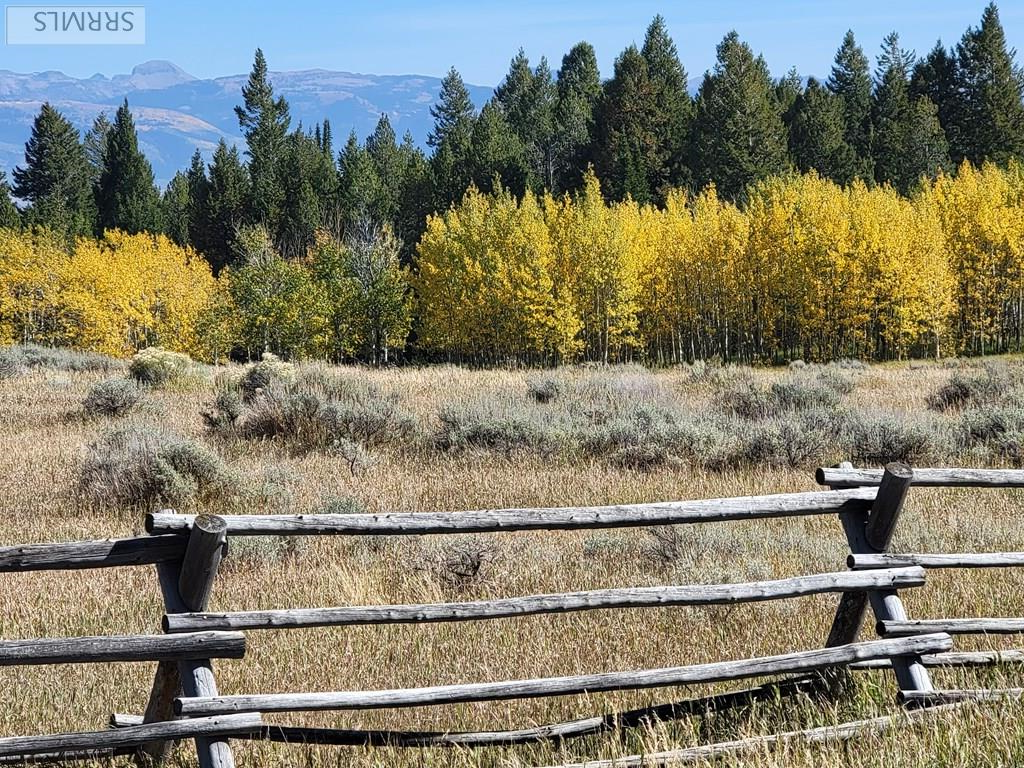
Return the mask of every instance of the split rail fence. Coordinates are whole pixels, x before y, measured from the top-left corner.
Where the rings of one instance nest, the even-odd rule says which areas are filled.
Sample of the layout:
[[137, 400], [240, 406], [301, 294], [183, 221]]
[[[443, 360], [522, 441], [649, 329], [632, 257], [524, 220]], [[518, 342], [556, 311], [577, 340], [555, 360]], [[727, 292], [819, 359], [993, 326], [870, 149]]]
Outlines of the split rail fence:
[[[54, 638], [0, 641], [0, 666], [153, 660], [157, 665], [148, 706], [142, 715], [113, 714], [107, 728], [89, 732], [0, 738], [0, 764], [133, 755], [139, 765], [160, 764], [178, 740], [193, 740], [201, 767], [234, 767], [231, 740], [265, 740], [303, 744], [472, 748], [570, 739], [657, 720], [678, 718], [806, 691], [841, 695], [841, 680], [852, 670], [888, 668], [894, 672], [897, 694], [912, 717], [981, 699], [1024, 695], [1024, 690], [936, 690], [928, 674], [931, 667], [987, 666], [1024, 659], [1024, 651], [954, 652], [954, 635], [1024, 632], [1024, 617], [914, 620], [907, 616], [899, 591], [923, 586], [927, 570], [938, 568], [1004, 568], [1024, 565], [1024, 552], [928, 554], [890, 552], [892, 538], [910, 486], [1024, 488], [1024, 470], [917, 469], [894, 463], [879, 471], [845, 466], [818, 470], [817, 481], [829, 490], [752, 497], [577, 508], [540, 508], [438, 513], [189, 516], [166, 511], [146, 516], [146, 536], [124, 539], [0, 547], [0, 573], [155, 565], [165, 607], [162, 635]], [[303, 608], [212, 613], [206, 609], [230, 536], [390, 536], [668, 526], [814, 515], [838, 515], [849, 547], [848, 570], [757, 582], [605, 589], [451, 603]], [[222, 694], [217, 687], [211, 660], [244, 657], [246, 631], [409, 623], [485, 621], [532, 615], [606, 609], [733, 604], [786, 599], [826, 593], [840, 595], [832, 629], [820, 648], [770, 656], [664, 668], [401, 689]], [[766, 679], [771, 682], [701, 698], [536, 727], [490, 732], [369, 731], [265, 724], [265, 713], [389, 709]], [[585, 765], [644, 765], [700, 759], [800, 738], [812, 741], [843, 740], [865, 730], [884, 731], [899, 720], [887, 716], [843, 724]], [[857, 641], [869, 607], [879, 638]]]

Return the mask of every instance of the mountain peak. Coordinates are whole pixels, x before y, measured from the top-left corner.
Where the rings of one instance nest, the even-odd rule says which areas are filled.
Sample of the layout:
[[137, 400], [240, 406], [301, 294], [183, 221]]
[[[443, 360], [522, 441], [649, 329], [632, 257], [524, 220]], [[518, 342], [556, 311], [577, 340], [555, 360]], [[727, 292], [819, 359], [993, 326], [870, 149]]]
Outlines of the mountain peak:
[[196, 78], [179, 67], [172, 62], [165, 60], [151, 60], [139, 64], [133, 67], [130, 78], [135, 87], [148, 89], [155, 88], [164, 88], [182, 83], [194, 81]]

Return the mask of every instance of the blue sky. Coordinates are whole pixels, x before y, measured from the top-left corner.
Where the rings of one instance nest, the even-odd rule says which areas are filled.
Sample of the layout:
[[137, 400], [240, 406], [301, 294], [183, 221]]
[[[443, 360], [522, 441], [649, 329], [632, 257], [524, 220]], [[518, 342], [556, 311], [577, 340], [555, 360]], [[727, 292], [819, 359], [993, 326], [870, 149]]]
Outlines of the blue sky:
[[[492, 86], [500, 80], [513, 54], [522, 45], [534, 62], [545, 54], [555, 69], [566, 50], [579, 40], [589, 40], [597, 49], [602, 75], [609, 77], [616, 54], [632, 42], [640, 43], [650, 17], [659, 12], [666, 18], [690, 77], [698, 76], [713, 64], [716, 43], [732, 28], [764, 56], [777, 76], [794, 66], [804, 75], [825, 75], [846, 28], [851, 28], [872, 59], [884, 35], [895, 28], [906, 46], [923, 55], [940, 37], [948, 46], [979, 21], [985, 0], [862, 0], [854, 4], [829, 0], [778, 0], [774, 2], [741, 2], [737, 0], [634, 1], [626, 0], [516, 0], [512, 2], [404, 0], [289, 0], [285, 2], [232, 3], [215, 0], [152, 0], [146, 2], [147, 40], [145, 46], [7, 46], [0, 43], [0, 68], [18, 71], [60, 70], [75, 76], [125, 73], [135, 64], [150, 59], [169, 59], [199, 78], [247, 72], [255, 46], [263, 47], [272, 69], [321, 68], [380, 74], [442, 74], [454, 64], [469, 82]], [[999, 10], [1011, 45], [1024, 48], [1024, 0], [1003, 1]]]

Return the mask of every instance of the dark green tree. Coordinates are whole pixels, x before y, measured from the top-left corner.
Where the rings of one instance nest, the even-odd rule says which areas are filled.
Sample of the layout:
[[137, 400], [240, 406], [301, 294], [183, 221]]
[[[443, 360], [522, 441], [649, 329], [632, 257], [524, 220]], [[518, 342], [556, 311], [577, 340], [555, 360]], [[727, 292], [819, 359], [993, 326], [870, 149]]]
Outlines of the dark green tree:
[[844, 106], [841, 98], [823, 86], [814, 78], [810, 78], [805, 89], [798, 97], [792, 108], [793, 115], [789, 137], [790, 153], [796, 167], [803, 172], [814, 170], [840, 184], [847, 184], [854, 178], [857, 168], [857, 157], [845, 138], [845, 119]]
[[687, 163], [687, 148], [693, 115], [693, 102], [687, 89], [687, 74], [679, 58], [677, 47], [668, 33], [664, 19], [659, 13], [652, 21], [647, 30], [641, 53], [647, 64], [648, 75], [660, 115], [655, 123], [656, 163], [651, 180], [653, 195], [661, 201], [669, 188], [689, 185], [692, 180]]
[[91, 170], [77, 132], [61, 113], [45, 102], [34, 120], [29, 140], [25, 147], [25, 166], [15, 168], [13, 175], [13, 194], [30, 205], [26, 213], [26, 223], [45, 226], [70, 238], [94, 233], [96, 213], [90, 180]]
[[501, 106], [492, 101], [486, 104], [475, 121], [471, 145], [471, 155], [473, 162], [472, 181], [483, 192], [492, 192], [497, 185], [510, 190], [517, 195], [523, 195], [531, 175], [526, 157], [528, 150], [507, 119]]
[[845, 126], [845, 139], [858, 157], [858, 175], [872, 179], [874, 164], [871, 158], [872, 128], [871, 120], [872, 84], [868, 60], [861, 47], [857, 44], [852, 30], [847, 32], [836, 54], [830, 76], [827, 82], [828, 88], [842, 100]]
[[359, 141], [354, 131], [352, 131], [344, 148], [339, 156], [339, 199], [345, 225], [350, 224], [363, 217], [371, 215], [376, 209], [381, 198], [381, 181], [377, 174], [373, 161], [367, 150]]
[[910, 88], [911, 99], [915, 101], [923, 96], [936, 105], [939, 120], [951, 145], [956, 144], [956, 110], [958, 101], [957, 66], [955, 57], [938, 41], [935, 46], [926, 56], [915, 64], [911, 77]]
[[120, 229], [130, 233], [145, 231], [158, 231], [160, 223], [160, 203], [159, 194], [155, 186], [152, 168], [138, 146], [138, 138], [131, 113], [126, 99], [118, 109], [107, 137], [104, 165], [96, 186], [96, 198], [100, 231], [110, 229]]
[[613, 78], [606, 83], [598, 118], [597, 171], [610, 198], [618, 200], [630, 197], [641, 203], [653, 202], [655, 198], [654, 186], [660, 171], [659, 163], [660, 153], [658, 137], [666, 135], [665, 116], [657, 104], [655, 88], [650, 79], [646, 60], [635, 46], [630, 46], [616, 59]]
[[94, 120], [92, 125], [83, 138], [83, 148], [91, 169], [91, 184], [97, 185], [104, 166], [108, 140], [111, 128], [111, 124], [105, 112], [101, 112]]
[[433, 201], [432, 175], [428, 160], [421, 149], [416, 145], [411, 133], [406, 132], [399, 150], [403, 168], [403, 184], [395, 228], [395, 233], [402, 242], [400, 256], [403, 265], [410, 266], [415, 252], [415, 247], [425, 228], [427, 216], [432, 211]]
[[286, 258], [295, 258], [305, 255], [314, 241], [315, 231], [329, 224], [325, 215], [334, 198], [333, 190], [322, 186], [337, 177], [331, 158], [327, 157], [313, 135], [305, 133], [300, 126], [288, 138], [284, 146], [281, 164], [283, 171], [282, 180], [283, 198], [281, 204], [278, 227], [275, 238], [280, 254]]
[[705, 75], [697, 99], [692, 158], [696, 181], [701, 187], [713, 181], [721, 194], [727, 198], [739, 198], [749, 184], [764, 177], [783, 172], [787, 166], [787, 141], [778, 103], [768, 69], [763, 57], [754, 55], [749, 46], [741, 42], [735, 32], [730, 32], [717, 47], [717, 61], [713, 70]]
[[596, 138], [596, 113], [602, 94], [602, 87], [595, 51], [590, 43], [582, 42], [575, 45], [563, 58], [557, 78], [557, 102], [555, 110], [555, 168], [552, 192], [559, 193], [575, 189], [580, 185], [583, 172], [594, 159], [594, 146]]
[[192, 245], [189, 230], [189, 214], [191, 207], [188, 176], [186, 172], [178, 171], [164, 190], [161, 200], [161, 218], [164, 223], [164, 233], [179, 245], [184, 246]]
[[1014, 157], [1024, 157], [1024, 73], [1014, 63], [1015, 51], [1008, 48], [996, 5], [991, 3], [985, 8], [979, 28], [969, 28], [957, 46], [957, 93], [959, 98], [955, 110], [953, 138], [955, 142], [954, 153], [957, 158], [963, 157], [976, 164], [989, 160], [1002, 164]]
[[472, 173], [471, 146], [475, 111], [467, 88], [458, 71], [453, 67], [442, 81], [438, 102], [430, 110], [435, 124], [428, 137], [428, 145], [435, 149], [431, 164], [434, 192], [434, 204], [437, 209], [443, 209], [462, 196], [471, 179]]
[[210, 184], [206, 171], [206, 166], [200, 152], [197, 148], [191, 159], [190, 165], [186, 173], [186, 178], [188, 190], [188, 205], [186, 216], [189, 243], [200, 252], [205, 252], [212, 247], [210, 240], [210, 232], [211, 220], [209, 208]]
[[11, 189], [4, 171], [0, 170], [0, 229], [17, 229], [21, 227], [21, 215], [12, 198]]
[[912, 101], [905, 123], [904, 164], [898, 186], [906, 193], [911, 192], [920, 182], [922, 178], [934, 179], [940, 171], [950, 171], [952, 166], [950, 161], [949, 144], [941, 125], [937, 106], [926, 96], [920, 96]]
[[208, 208], [208, 220], [206, 236], [207, 246], [202, 250], [215, 274], [232, 262], [236, 235], [246, 221], [250, 196], [249, 178], [247, 170], [241, 161], [237, 147], [229, 147], [222, 138], [218, 145], [209, 168]]
[[872, 101], [872, 156], [875, 162], [874, 177], [878, 183], [889, 182], [900, 188], [905, 180], [904, 155], [906, 147], [906, 130], [911, 104], [909, 93], [909, 71], [914, 58], [912, 53], [900, 47], [898, 34], [892, 31], [884, 40], [876, 71], [876, 85]]
[[268, 78], [268, 67], [262, 50], [257, 48], [253, 66], [246, 84], [242, 89], [243, 104], [234, 108], [247, 145], [248, 166], [251, 184], [250, 220], [264, 224], [271, 233], [277, 232], [285, 193], [283, 177], [284, 152], [289, 133], [290, 117], [287, 101], [282, 97], [275, 98], [273, 88]]
[[387, 115], [382, 113], [373, 132], [366, 140], [366, 151], [372, 164], [379, 183], [378, 194], [371, 211], [374, 220], [395, 225], [399, 212], [405, 180], [405, 161], [399, 149], [394, 130]]

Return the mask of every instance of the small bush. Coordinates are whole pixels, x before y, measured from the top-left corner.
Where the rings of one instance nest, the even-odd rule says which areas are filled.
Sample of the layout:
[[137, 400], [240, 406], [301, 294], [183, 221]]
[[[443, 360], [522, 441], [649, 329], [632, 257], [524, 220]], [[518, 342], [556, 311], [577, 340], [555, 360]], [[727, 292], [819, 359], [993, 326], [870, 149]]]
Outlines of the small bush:
[[434, 440], [436, 446], [443, 450], [456, 450], [472, 448], [481, 448], [509, 454], [521, 451], [530, 451], [547, 455], [554, 454], [565, 445], [565, 435], [552, 426], [533, 418], [526, 412], [516, 412], [482, 404], [473, 405], [449, 404], [441, 409], [439, 415], [440, 425]]
[[180, 504], [209, 497], [231, 496], [233, 492], [233, 478], [220, 458], [205, 448], [185, 438], [158, 430], [133, 426], [117, 429], [107, 433], [89, 446], [80, 474], [80, 486], [88, 496], [99, 503], [115, 506], [151, 506], [159, 504]]
[[141, 393], [139, 385], [134, 381], [126, 379], [106, 379], [93, 385], [82, 402], [83, 410], [88, 416], [98, 417], [102, 416], [115, 417], [124, 415], [138, 405], [141, 399]]
[[244, 412], [244, 405], [241, 394], [235, 388], [224, 388], [218, 392], [213, 403], [209, 409], [203, 411], [201, 415], [208, 428], [212, 430], [224, 430], [234, 426]]
[[952, 374], [949, 380], [928, 397], [927, 402], [931, 409], [941, 411], [961, 408], [969, 404], [990, 403], [1000, 400], [1010, 387], [1011, 382], [1003, 370], [991, 366], [979, 374], [957, 371]]
[[647, 443], [649, 444], [624, 446], [613, 453], [610, 458], [613, 464], [622, 468], [640, 471], [649, 471], [659, 467], [675, 463], [679, 460], [664, 446], [656, 443]]
[[192, 362], [188, 355], [167, 350], [157, 347], [150, 347], [140, 351], [134, 355], [129, 365], [129, 375], [141, 384], [158, 387], [185, 376], [190, 368]]
[[77, 351], [67, 349], [46, 347], [34, 344], [22, 344], [7, 349], [20, 353], [28, 367], [69, 372], [110, 372], [123, 369], [122, 361], [98, 353]]
[[820, 378], [812, 378], [801, 376], [793, 376], [774, 382], [769, 389], [772, 415], [785, 411], [799, 411], [817, 407], [832, 407], [838, 404], [840, 398], [839, 393], [831, 383]]
[[780, 466], [798, 468], [821, 464], [828, 444], [828, 438], [825, 432], [791, 419], [777, 419], [760, 424], [752, 430], [745, 447], [745, 456], [748, 462], [755, 465]]
[[0, 380], [13, 378], [21, 374], [26, 370], [28, 366], [26, 358], [23, 352], [17, 347], [0, 348]]
[[950, 447], [948, 437], [942, 425], [930, 420], [904, 420], [896, 414], [858, 414], [850, 423], [847, 438], [847, 447], [850, 458], [857, 464], [883, 465], [896, 460], [910, 464], [919, 463], [926, 459], [940, 459], [948, 455]]
[[544, 404], [548, 403], [557, 398], [561, 390], [561, 386], [557, 380], [551, 377], [545, 377], [531, 379], [528, 383], [527, 393], [530, 398], [539, 403]]
[[472, 536], [455, 542], [437, 545], [427, 553], [421, 568], [436, 580], [446, 592], [459, 594], [488, 579], [498, 555], [498, 548], [492, 540], [482, 537]]
[[770, 417], [774, 412], [774, 405], [768, 391], [751, 381], [740, 381], [726, 388], [719, 396], [719, 405], [725, 412], [746, 420], [755, 420]]
[[259, 362], [247, 366], [239, 381], [238, 388], [244, 401], [248, 403], [252, 401], [258, 393], [276, 382], [291, 382], [295, 380], [295, 368], [292, 364], [283, 362], [276, 356], [266, 351]]

